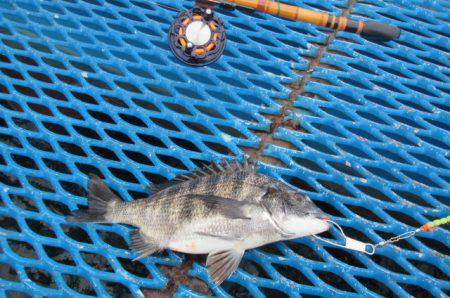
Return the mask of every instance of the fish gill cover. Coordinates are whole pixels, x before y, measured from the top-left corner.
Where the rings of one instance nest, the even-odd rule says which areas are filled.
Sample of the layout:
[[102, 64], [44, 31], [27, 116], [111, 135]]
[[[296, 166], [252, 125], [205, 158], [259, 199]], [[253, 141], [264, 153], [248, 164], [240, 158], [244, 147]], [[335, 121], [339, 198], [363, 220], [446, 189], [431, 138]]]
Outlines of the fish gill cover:
[[[247, 154], [260, 160], [259, 171], [289, 183], [312, 198], [321, 209], [333, 216], [349, 236], [365, 241], [376, 242], [418, 227], [428, 221], [448, 214], [450, 197], [449, 124], [449, 1], [288, 1], [293, 4], [361, 19], [371, 19], [398, 25], [403, 33], [398, 40], [380, 43], [347, 33], [339, 33], [244, 10], [218, 11], [226, 27], [228, 41], [224, 56], [206, 68], [193, 68], [182, 64], [173, 57], [167, 44], [167, 31], [176, 13], [143, 0], [104, 0], [24, 1], [0, 0], [0, 294], [6, 296], [64, 296], [70, 294], [93, 296], [136, 296], [175, 293], [182, 297], [203, 294], [224, 296], [289, 297], [328, 295], [347, 297], [363, 295], [444, 297], [449, 294], [449, 232], [445, 227], [381, 248], [372, 256], [340, 249], [309, 238], [274, 244], [247, 252], [237, 272], [218, 289], [209, 284], [203, 258], [179, 255], [169, 251], [132, 263], [136, 254], [129, 250], [129, 227], [117, 225], [79, 225], [67, 223], [63, 217], [86, 203], [85, 190], [88, 173], [101, 176], [125, 201], [145, 197], [148, 183], [160, 183], [211, 160]], [[160, 0], [183, 10], [192, 6], [191, 1]], [[339, 237], [338, 231], [333, 229], [327, 237]]]

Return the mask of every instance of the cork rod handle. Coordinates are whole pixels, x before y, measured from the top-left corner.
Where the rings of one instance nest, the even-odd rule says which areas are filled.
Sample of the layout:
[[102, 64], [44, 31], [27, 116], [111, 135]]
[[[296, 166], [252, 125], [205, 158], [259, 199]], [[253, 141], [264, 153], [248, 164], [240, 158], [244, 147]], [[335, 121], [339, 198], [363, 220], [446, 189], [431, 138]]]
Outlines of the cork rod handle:
[[343, 17], [336, 16], [321, 12], [305, 9], [295, 6], [268, 0], [226, 0], [226, 2], [258, 11], [274, 15], [293, 20], [305, 22], [312, 24], [337, 30], [351, 32], [367, 36], [376, 37], [388, 40], [398, 38], [400, 35], [400, 29], [395, 26], [372, 21], [365, 22], [361, 21], [356, 21]]

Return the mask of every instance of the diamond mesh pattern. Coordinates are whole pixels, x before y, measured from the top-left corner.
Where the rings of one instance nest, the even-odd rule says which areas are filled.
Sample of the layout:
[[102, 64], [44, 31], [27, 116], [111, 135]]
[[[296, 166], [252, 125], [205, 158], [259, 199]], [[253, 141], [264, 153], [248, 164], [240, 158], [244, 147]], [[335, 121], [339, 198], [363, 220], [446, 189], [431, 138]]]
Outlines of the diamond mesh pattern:
[[[166, 42], [166, 34], [175, 12], [141, 0], [0, 1], [0, 293], [9, 297], [19, 293], [37, 296], [64, 296], [68, 294], [94, 296], [152, 295], [150, 289], [160, 289], [175, 276], [161, 269], [163, 265], [173, 271], [181, 266], [183, 256], [169, 252], [132, 263], [135, 253], [129, 250], [128, 227], [117, 225], [74, 225], [64, 222], [64, 215], [86, 203], [85, 188], [88, 172], [100, 175], [125, 201], [145, 197], [147, 184], [165, 181], [206, 161], [219, 159], [225, 155], [241, 156], [248, 148], [262, 147], [260, 170], [304, 191], [341, 224], [348, 235], [364, 241], [377, 242], [448, 214], [450, 197], [449, 120], [448, 1], [305, 1], [291, 3], [339, 14], [346, 8], [354, 18], [386, 21], [400, 26], [404, 31], [398, 42], [378, 43], [347, 33], [338, 33], [335, 38], [328, 30], [241, 10], [219, 12], [227, 29], [228, 42], [223, 58], [206, 68], [194, 68], [183, 65], [172, 56]], [[372, 256], [342, 250], [311, 239], [303, 239], [275, 244], [247, 252], [239, 270], [221, 288], [210, 287], [210, 293], [221, 296], [296, 297], [312, 295], [355, 296], [447, 296], [450, 290], [448, 259], [450, 242], [448, 230], [439, 230], [381, 248]], [[194, 262], [185, 272], [207, 283], [207, 274], [202, 262]], [[200, 294], [190, 283], [183, 281], [176, 294], [185, 297]], [[264, 141], [275, 116], [288, 120], [275, 128], [272, 142]], [[193, 2], [164, 0], [160, 2], [182, 9], [190, 7]], [[315, 57], [319, 60], [304, 85], [298, 84]], [[326, 237], [338, 237], [337, 231], [331, 231]], [[294, 98], [287, 108], [282, 106], [289, 98]]]

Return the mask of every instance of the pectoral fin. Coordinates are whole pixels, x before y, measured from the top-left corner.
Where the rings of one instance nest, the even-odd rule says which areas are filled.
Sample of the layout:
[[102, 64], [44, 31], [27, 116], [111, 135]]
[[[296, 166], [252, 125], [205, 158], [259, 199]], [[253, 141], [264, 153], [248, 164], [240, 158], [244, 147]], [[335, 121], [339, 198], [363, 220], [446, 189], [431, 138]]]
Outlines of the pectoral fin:
[[233, 199], [227, 198], [211, 195], [206, 195], [192, 194], [188, 196], [189, 198], [202, 200], [204, 203], [214, 208], [220, 213], [226, 217], [233, 219], [246, 219], [250, 220], [251, 218], [246, 215], [245, 207], [249, 205], [249, 203], [245, 202], [238, 201]]
[[229, 250], [225, 251], [213, 252], [208, 255], [206, 263], [209, 275], [211, 281], [217, 285], [219, 285], [233, 273], [237, 268], [243, 256], [244, 252], [243, 250]]
[[151, 239], [150, 239], [144, 235], [142, 233], [138, 228], [137, 230], [135, 230], [130, 233], [131, 239], [131, 244], [132, 248], [140, 253], [140, 254], [137, 258], [133, 259], [133, 261], [141, 259], [145, 257], [161, 250], [160, 244]]

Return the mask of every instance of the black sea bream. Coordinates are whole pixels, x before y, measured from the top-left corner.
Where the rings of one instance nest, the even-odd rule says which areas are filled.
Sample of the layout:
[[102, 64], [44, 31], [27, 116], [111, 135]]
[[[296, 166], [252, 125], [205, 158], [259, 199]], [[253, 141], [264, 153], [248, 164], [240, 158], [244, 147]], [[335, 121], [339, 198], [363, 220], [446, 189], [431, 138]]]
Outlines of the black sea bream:
[[179, 176], [169, 183], [161, 186], [151, 186], [150, 190], [153, 194], [147, 199], [142, 199], [127, 203], [120, 200], [104, 183], [99, 177], [92, 176], [88, 184], [89, 209], [84, 211], [79, 210], [67, 219], [73, 222], [122, 223], [138, 227], [131, 234], [132, 247], [140, 253], [141, 258], [166, 248], [179, 252], [194, 254], [208, 254], [207, 265], [211, 281], [219, 285], [237, 269], [245, 250], [261, 246], [273, 242], [321, 233], [329, 229], [326, 215], [308, 198], [300, 194], [283, 183], [261, 174], [257, 173], [252, 163], [247, 161], [243, 163], [235, 162], [231, 163], [223, 162]]

